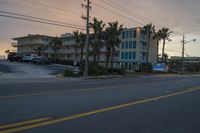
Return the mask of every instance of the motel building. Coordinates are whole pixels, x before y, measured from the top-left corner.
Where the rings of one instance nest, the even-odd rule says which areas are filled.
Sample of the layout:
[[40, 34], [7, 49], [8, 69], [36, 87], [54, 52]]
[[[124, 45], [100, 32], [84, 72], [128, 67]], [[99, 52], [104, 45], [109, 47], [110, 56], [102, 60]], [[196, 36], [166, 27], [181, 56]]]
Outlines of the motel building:
[[[144, 29], [140, 27], [135, 27], [137, 28], [130, 28], [124, 29], [119, 37], [121, 41], [119, 47], [116, 47], [116, 51], [114, 54], [114, 67], [117, 68], [123, 68], [127, 70], [135, 70], [139, 68], [142, 64], [146, 64], [147, 62], [147, 52], [148, 54], [147, 47], [147, 36], [145, 33]], [[24, 54], [36, 54], [36, 49], [39, 47], [44, 46], [46, 50], [42, 51], [42, 55], [51, 58], [53, 54], [53, 51], [50, 44], [51, 40], [55, 37], [51, 36], [50, 36], [35, 34], [30, 34], [27, 36], [25, 36], [13, 38], [14, 42], [12, 44], [13, 47], [17, 48], [17, 52]], [[80, 62], [79, 58], [80, 59], [81, 48], [79, 44], [76, 44], [73, 34], [69, 33], [65, 33], [67, 34], [63, 34], [59, 37], [62, 41], [62, 47], [59, 51], [60, 56], [62, 60], [69, 60], [74, 61], [78, 59]], [[153, 65], [157, 63], [157, 45], [156, 40], [152, 39], [152, 36], [150, 39], [149, 62]], [[105, 65], [106, 59], [106, 48], [105, 46], [101, 48], [100, 56], [99, 60], [97, 60], [100, 64]], [[89, 60], [91, 61], [94, 59], [90, 55]], [[90, 53], [92, 50], [92, 46], [90, 46], [89, 49]], [[77, 53], [78, 57], [76, 59], [76, 47], [77, 49]], [[85, 54], [85, 47], [83, 51]]]

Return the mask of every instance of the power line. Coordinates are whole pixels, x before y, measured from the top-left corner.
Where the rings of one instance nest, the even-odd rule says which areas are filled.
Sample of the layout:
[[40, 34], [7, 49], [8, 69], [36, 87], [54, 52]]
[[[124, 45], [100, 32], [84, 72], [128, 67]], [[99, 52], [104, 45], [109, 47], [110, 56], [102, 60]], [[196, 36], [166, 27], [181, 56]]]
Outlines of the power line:
[[197, 47], [195, 48], [200, 48], [200, 46], [198, 45], [193, 44], [191, 45]]
[[[107, 0], [108, 1], [102, 0], [100, 0], [100, 1], [105, 3], [119, 10], [128, 14], [137, 18], [141, 19], [139, 14], [135, 14], [134, 12], [134, 14], [130, 13], [131, 12], [133, 12], [127, 9], [124, 9], [124, 8], [111, 1]], [[143, 18], [142, 20], [147, 21], [145, 22], [150, 22], [148, 21], [147, 20]], [[128, 11], [129, 11], [129, 12], [128, 12]]]
[[[143, 16], [137, 12], [135, 12], [131, 10], [125, 8], [117, 4], [110, 0], [107, 0], [107, 1], [111, 2], [111, 3], [116, 5], [117, 6], [118, 6], [123, 9], [127, 11], [128, 12], [130, 12], [137, 15], [135, 15], [136, 17], [139, 16], [142, 18], [144, 18], [142, 19], [148, 22], [152, 22], [163, 27], [168, 26], [166, 27], [170, 27], [168, 28], [172, 27], [166, 24], [164, 25], [159, 22], [157, 22], [145, 16]], [[176, 31], [174, 31], [175, 33], [179, 35], [183, 35], [184, 34]], [[103, 0], [104, 1], [106, 0]], [[102, 0], [101, 0], [101, 1], [102, 1]]]
[[[53, 14], [49, 12], [55, 12], [51, 10], [47, 10], [43, 8], [32, 7], [19, 4], [13, 3], [3, 2], [5, 1], [0, 1], [1, 4], [12, 6], [16, 6], [25, 8], [32, 9], [36, 11], [41, 11], [52, 15]], [[68, 15], [70, 15], [68, 13], [64, 13], [63, 11], [59, 13], [63, 14]], [[70, 16], [63, 17], [57, 16], [55, 17], [62, 18], [67, 18]]]
[[53, 9], [61, 11], [66, 13], [66, 12], [71, 14], [80, 16], [82, 14], [77, 12], [66, 10], [68, 9], [62, 9], [55, 6], [49, 5], [50, 4], [45, 4], [40, 2], [29, 0], [20, 0], [23, 1], [37, 5], [50, 8]]
[[42, 20], [42, 21], [46, 21], [56, 23], [67, 25], [79, 27], [80, 28], [85, 28], [82, 26], [78, 26], [78, 25], [66, 23], [52, 20], [48, 19], [41, 18], [27, 15], [15, 13], [3, 11], [0, 10], [0, 13], [6, 14], [19, 16], [24, 17], [35, 19]]
[[103, 9], [108, 11], [114, 14], [122, 17], [127, 19], [140, 25], [143, 25], [143, 23], [141, 23], [124, 15], [118, 13], [110, 9], [104, 7], [96, 3], [92, 2], [92, 4]]
[[[147, 22], [153, 22], [158, 24], [156, 25], [160, 25], [164, 27], [164, 25], [163, 25], [151, 20], [150, 19], [143, 16], [138, 13], [136, 13], [131, 10], [126, 9], [123, 7], [117, 4], [112, 1], [108, 0], [104, 1], [106, 0], [99, 0], [102, 2], [112, 7], [114, 7], [114, 8], [119, 10], [125, 13], [138, 18]], [[173, 31], [175, 32], [172, 34], [181, 35], [183, 34], [178, 32], [177, 32]], [[169, 25], [168, 27], [170, 27]]]
[[86, 29], [78, 27], [67, 25], [61, 24], [50, 22], [38, 20], [33, 20], [35, 19], [21, 17], [12, 15], [13, 16], [10, 15], [0, 14], [1, 17], [14, 18], [12, 19], [25, 20], [27, 21], [41, 23], [51, 25], [63, 27], [72, 28], [81, 30], [85, 30]]

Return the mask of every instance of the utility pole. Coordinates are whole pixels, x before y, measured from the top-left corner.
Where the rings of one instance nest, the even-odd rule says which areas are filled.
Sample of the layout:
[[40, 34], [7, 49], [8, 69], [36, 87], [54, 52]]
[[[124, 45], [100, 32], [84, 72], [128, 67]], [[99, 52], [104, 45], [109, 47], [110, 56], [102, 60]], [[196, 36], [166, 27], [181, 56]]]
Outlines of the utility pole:
[[194, 39], [187, 41], [186, 42], [185, 37], [183, 34], [182, 47], [182, 53], [181, 66], [182, 64], [181, 71], [182, 76], [184, 73], [184, 62], [185, 48], [185, 44], [186, 44], [193, 41], [193, 42], [197, 40], [195, 39]]
[[85, 50], [86, 50], [85, 55], [85, 66], [84, 73], [84, 77], [87, 77], [88, 75], [88, 69], [89, 55], [89, 27], [90, 21], [89, 23], [90, 17], [90, 11], [91, 7], [90, 4], [91, 4], [90, 0], [84, 0], [87, 2], [86, 5], [82, 4], [81, 3], [82, 7], [85, 7], [87, 11], [87, 13], [86, 17], [82, 16], [83, 19], [86, 19], [86, 35]]
[[182, 76], [184, 73], [184, 61], [185, 47], [185, 36], [183, 34], [182, 47], [182, 53], [181, 66], [182, 64], [181, 71]]

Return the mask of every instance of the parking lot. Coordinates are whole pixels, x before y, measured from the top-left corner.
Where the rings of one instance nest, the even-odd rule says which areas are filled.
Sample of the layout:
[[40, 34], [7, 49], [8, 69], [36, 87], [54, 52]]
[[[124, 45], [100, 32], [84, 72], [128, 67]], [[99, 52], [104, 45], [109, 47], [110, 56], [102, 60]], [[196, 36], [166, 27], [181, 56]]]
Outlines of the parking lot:
[[58, 74], [62, 74], [64, 70], [68, 69], [72, 69], [72, 67], [64, 65], [55, 64], [47, 65], [35, 65], [31, 63], [14, 62], [4, 61], [6, 60], [1, 60], [0, 63], [0, 79], [19, 79], [36, 78], [53, 78], [57, 76]]

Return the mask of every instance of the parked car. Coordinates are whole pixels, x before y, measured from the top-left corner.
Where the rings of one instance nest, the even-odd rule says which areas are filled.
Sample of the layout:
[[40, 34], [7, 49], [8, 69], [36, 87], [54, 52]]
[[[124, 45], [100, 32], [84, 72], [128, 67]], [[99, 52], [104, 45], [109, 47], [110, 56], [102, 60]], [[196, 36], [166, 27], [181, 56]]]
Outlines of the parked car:
[[51, 60], [46, 57], [43, 57], [39, 56], [35, 58], [34, 57], [33, 62], [35, 64], [51, 64]]
[[37, 55], [33, 54], [28, 54], [24, 55], [24, 56], [22, 60], [24, 62], [33, 62], [33, 59], [39, 57]]
[[167, 66], [165, 63], [159, 63], [153, 66], [153, 71], [156, 72], [168, 72], [169, 70], [168, 64]]
[[21, 62], [23, 58], [23, 55], [19, 53], [11, 52], [8, 54], [8, 60], [11, 62], [16, 61]]

